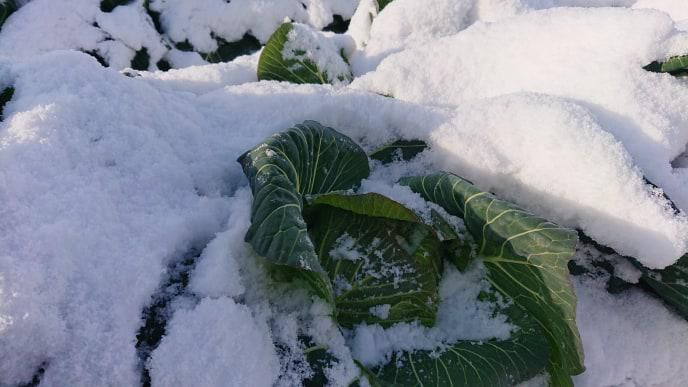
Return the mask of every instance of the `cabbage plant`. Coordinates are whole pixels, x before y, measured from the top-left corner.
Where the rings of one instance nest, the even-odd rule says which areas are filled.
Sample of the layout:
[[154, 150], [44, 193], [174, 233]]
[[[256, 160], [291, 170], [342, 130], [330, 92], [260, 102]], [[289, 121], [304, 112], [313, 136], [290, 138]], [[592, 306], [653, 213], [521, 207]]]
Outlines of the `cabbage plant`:
[[[433, 221], [426, 221], [404, 205], [377, 193], [359, 193], [355, 190], [370, 172], [368, 155], [351, 138], [313, 121], [307, 121], [267, 139], [242, 155], [239, 160], [253, 192], [251, 224], [245, 239], [280, 279], [300, 284], [330, 304], [333, 311], [332, 318], [344, 329], [364, 323], [388, 327], [401, 322], [415, 322], [430, 327], [435, 324], [439, 300], [438, 288], [444, 265], [479, 259], [487, 269], [487, 277], [494, 291], [510, 302], [505, 308], [495, 304], [516, 329], [508, 340], [459, 341], [434, 350], [399, 353], [389, 364], [362, 372], [373, 385], [478, 386], [510, 386], [547, 371], [554, 385], [572, 385], [570, 376], [584, 371], [582, 346], [575, 322], [575, 297], [566, 265], [576, 250], [577, 233], [534, 215], [479, 189], [461, 177], [445, 172], [403, 178], [399, 182], [465, 222], [466, 230], [452, 229], [450, 220], [435, 212]], [[357, 247], [357, 257], [342, 257], [337, 246], [343, 242]], [[387, 308], [384, 317], [374, 311]], [[470, 249], [461, 248], [461, 243], [471, 243]]]

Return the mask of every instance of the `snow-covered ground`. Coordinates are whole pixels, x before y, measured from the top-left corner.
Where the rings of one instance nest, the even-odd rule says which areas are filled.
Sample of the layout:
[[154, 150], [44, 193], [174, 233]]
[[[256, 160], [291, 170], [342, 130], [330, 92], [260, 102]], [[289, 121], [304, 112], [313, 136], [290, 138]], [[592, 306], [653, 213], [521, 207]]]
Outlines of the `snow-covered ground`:
[[[353, 357], [374, 363], [408, 331], [384, 332], [368, 326], [343, 336], [328, 316], [327, 306], [301, 292], [270, 285], [243, 237], [250, 223], [251, 194], [236, 158], [271, 134], [311, 119], [349, 135], [368, 151], [398, 137], [424, 139], [431, 148], [410, 162], [376, 169], [362, 187], [403, 201], [407, 192], [393, 184], [399, 176], [436, 170], [449, 170], [541, 216], [583, 231], [594, 239], [653, 268], [667, 267], [688, 251], [688, 217], [673, 211], [663, 192], [682, 210], [688, 210], [688, 168], [674, 167], [688, 143], [688, 80], [642, 70], [649, 62], [688, 52], [688, 2], [679, 0], [395, 0], [369, 24], [370, 1], [347, 0], [298, 1], [151, 0], [150, 7], [160, 13], [166, 36], [159, 34], [147, 18], [140, 0], [105, 14], [94, 0], [31, 0], [10, 17], [0, 30], [0, 90], [10, 85], [16, 89], [0, 123], [0, 387], [26, 383], [39, 373], [42, 386], [139, 385], [145, 368], [154, 386], [264, 386], [298, 384], [305, 371], [283, 357], [298, 357], [297, 328], [301, 325], [318, 343], [327, 343], [342, 361], [328, 375], [333, 383], [345, 383], [358, 373]], [[688, 384], [688, 323], [637, 288], [613, 296], [605, 291], [602, 278], [573, 277], [578, 300], [577, 319], [584, 345], [586, 372], [573, 379], [580, 386], [683, 386]], [[198, 54], [173, 49], [170, 42], [187, 41], [203, 53], [217, 49], [215, 38], [238, 39], [250, 32], [263, 43], [286, 17], [320, 29], [332, 22], [333, 15], [354, 16], [351, 29], [353, 82], [347, 86], [300, 85], [256, 80], [258, 53], [226, 63], [207, 64]], [[167, 332], [153, 352], [137, 351], [137, 335], [144, 322], [144, 310], [192, 249], [203, 252], [192, 263], [187, 287], [169, 296]], [[499, 337], [506, 328], [478, 308], [443, 317], [467, 338]], [[178, 70], [121, 74], [141, 47], [147, 47], [151, 66], [164, 57]], [[442, 284], [443, 301], [472, 297], [481, 284], [463, 289]], [[92, 57], [76, 50], [100, 52], [112, 66], [104, 68]], [[445, 277], [470, 282], [470, 274], [453, 273]], [[491, 334], [475, 323], [489, 321]], [[648, 187], [645, 177], [664, 191]]]

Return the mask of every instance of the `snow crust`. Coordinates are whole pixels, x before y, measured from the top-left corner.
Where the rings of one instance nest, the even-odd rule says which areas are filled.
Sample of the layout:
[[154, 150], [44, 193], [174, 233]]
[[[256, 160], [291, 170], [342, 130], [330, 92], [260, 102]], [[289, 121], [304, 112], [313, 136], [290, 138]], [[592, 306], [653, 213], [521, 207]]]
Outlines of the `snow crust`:
[[[684, 1], [657, 0], [434, 0], [427, 7], [412, 1], [396, 0], [370, 23], [371, 3], [364, 1], [351, 35], [358, 47], [349, 57], [357, 79], [350, 88], [254, 81], [258, 55], [241, 57], [230, 63], [206, 65], [199, 55], [168, 48], [166, 43], [188, 40], [198, 48], [213, 50], [214, 36], [232, 40], [250, 32], [263, 42], [286, 17], [321, 29], [334, 15], [352, 16], [357, 0], [306, 1], [307, 11], [296, 1], [152, 1], [170, 36], [159, 36], [137, 1], [105, 14], [93, 0], [32, 0], [10, 17], [0, 33], [0, 85], [17, 89], [0, 122], [0, 375], [0, 385], [24, 383], [44, 367], [43, 386], [140, 385], [141, 367], [148, 366], [154, 385], [210, 385], [295, 385], [309, 375], [299, 335], [308, 334], [341, 361], [325, 371], [334, 385], [345, 385], [359, 374], [353, 358], [377, 365], [411, 338], [431, 348], [452, 338], [508, 337], [509, 330], [502, 320], [489, 320], [487, 306], [471, 302], [481, 285], [471, 275], [449, 270], [443, 282], [440, 324], [432, 335], [425, 328], [362, 326], [344, 336], [332, 320], [330, 307], [304, 293], [272, 284], [243, 238], [250, 221], [251, 194], [235, 158], [267, 136], [310, 118], [348, 134], [369, 150], [399, 137], [425, 139], [431, 148], [412, 161], [374, 169], [360, 191], [383, 193], [422, 213], [428, 210], [409, 189], [393, 184], [399, 177], [443, 169], [456, 173], [544, 217], [583, 230], [593, 238], [652, 267], [665, 267], [688, 250], [688, 222], [683, 213], [675, 214], [661, 193], [666, 193], [682, 211], [688, 206], [688, 171], [672, 161], [684, 152], [688, 138], [688, 91], [684, 80], [641, 70], [650, 61], [688, 52]], [[688, 371], [688, 327], [658, 301], [634, 290], [612, 297], [596, 279], [577, 279], [578, 321], [586, 353], [586, 372], [574, 379], [579, 386], [683, 385]], [[174, 264], [193, 248], [203, 249], [194, 266], [185, 295], [174, 305], [166, 336], [145, 365], [134, 348], [144, 309]], [[116, 69], [128, 67], [135, 52], [145, 46], [153, 63], [164, 57], [183, 69], [163, 72], [134, 72], [134, 79], [104, 68], [87, 55], [62, 49], [98, 50]], [[636, 283], [639, 272], [620, 263], [615, 267], [622, 278]], [[651, 189], [643, 177], [662, 188]]]

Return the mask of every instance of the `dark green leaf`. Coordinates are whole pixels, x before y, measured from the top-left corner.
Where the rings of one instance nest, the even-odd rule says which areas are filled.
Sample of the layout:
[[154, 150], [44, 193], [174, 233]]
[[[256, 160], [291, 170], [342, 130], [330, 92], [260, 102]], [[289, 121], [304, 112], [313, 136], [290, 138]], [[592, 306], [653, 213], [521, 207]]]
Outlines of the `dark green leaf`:
[[544, 219], [535, 216], [507, 202], [496, 199], [493, 195], [480, 190], [462, 178], [447, 172], [427, 176], [402, 179], [402, 183], [410, 186], [412, 190], [421, 194], [425, 199], [439, 204], [450, 214], [463, 218], [467, 228], [478, 244], [478, 253], [488, 270], [488, 278], [494, 287], [503, 294], [512, 299], [539, 322], [549, 341], [551, 354], [549, 368], [550, 373], [578, 374], [584, 371], [582, 343], [575, 322], [575, 312], [576, 298], [569, 278], [567, 263], [575, 251], [577, 235], [574, 231], [562, 228]]
[[135, 55], [131, 62], [131, 68], [136, 70], [143, 71], [147, 71], [149, 67], [150, 63], [150, 57], [145, 46], [135, 53]]
[[171, 69], [171, 65], [165, 58], [161, 59], [156, 63], [156, 66], [159, 70], [164, 71], [168, 71]]
[[304, 387], [326, 386], [329, 381], [324, 371], [338, 361], [328, 350], [327, 346], [321, 346], [313, 345], [312, 340], [306, 336], [300, 339], [310, 344], [304, 351], [305, 356], [312, 372], [311, 376], [303, 382]]
[[[330, 381], [326, 374], [326, 370], [338, 365], [339, 361], [329, 350], [326, 346], [319, 345], [314, 345], [312, 339], [303, 335], [298, 339], [307, 346], [304, 350], [305, 357], [312, 372], [311, 376], [303, 381], [303, 387], [320, 387], [328, 385]], [[351, 387], [356, 387], [360, 386], [359, 379], [361, 378], [356, 378], [347, 385]], [[355, 364], [361, 369], [363, 376], [367, 370], [354, 360]], [[377, 386], [370, 384], [374, 387], [381, 387]]]
[[471, 242], [463, 239], [453, 239], [442, 242], [441, 246], [442, 256], [455, 266], [461, 271], [464, 272], [474, 257], [475, 253]]
[[330, 24], [323, 28], [323, 31], [328, 31], [340, 34], [345, 34], [347, 31], [351, 20], [346, 20], [340, 15], [333, 15], [333, 20]]
[[381, 11], [389, 4], [394, 0], [377, 0], [378, 6], [378, 10]]
[[663, 62], [655, 61], [645, 66], [644, 69], [652, 72], [667, 73], [674, 75], [688, 75], [688, 55], [684, 55], [680, 56], [676, 56], [669, 58]]
[[372, 387], [383, 387], [381, 383], [379, 381], [374, 373], [373, 373], [366, 367], [361, 363], [358, 360], [354, 359], [354, 363], [357, 365], [361, 372], [361, 378], [363, 378], [367, 380], [369, 385]]
[[2, 26], [7, 19], [13, 12], [17, 10], [17, 7], [14, 1], [15, 0], [6, 0], [3, 2], [0, 0], [0, 31], [2, 27]]
[[642, 284], [647, 286], [673, 308], [676, 312], [684, 318], [688, 320], [688, 255], [684, 255], [674, 264], [662, 270], [651, 270], [644, 267], [634, 260], [633, 261], [643, 274], [640, 280]]
[[460, 238], [458, 233], [456, 229], [437, 211], [435, 209], [431, 209], [430, 213], [431, 219], [431, 225], [436, 231], [441, 242], [448, 241]]
[[175, 48], [181, 51], [186, 52], [191, 52], [195, 50], [193, 46], [188, 40], [184, 40], [186, 41], [175, 43]]
[[100, 10], [107, 13], [112, 12], [116, 7], [121, 5], [125, 5], [131, 2], [133, 0], [101, 0], [100, 6]]
[[[259, 254], [273, 264], [285, 266], [302, 273], [308, 282], [314, 284], [316, 290], [325, 288], [327, 281], [312, 242], [308, 235], [306, 225], [302, 215], [304, 195], [356, 188], [370, 172], [367, 158], [364, 151], [348, 137], [314, 121], [307, 121], [284, 132], [273, 135], [251, 150], [242, 155], [239, 160], [251, 186], [253, 197], [251, 224], [245, 238]], [[331, 299], [320, 292], [327, 300]]]
[[352, 212], [356, 214], [374, 217], [378, 217], [417, 223], [422, 223], [419, 217], [412, 211], [397, 202], [376, 193], [371, 193], [363, 195], [348, 195], [340, 193], [327, 193], [325, 194], [313, 195], [307, 198], [308, 204], [313, 205], [323, 204]]
[[380, 383], [386, 386], [420, 386], [507, 387], [530, 379], [543, 372], [548, 360], [548, 343], [539, 324], [516, 306], [512, 305], [504, 310], [509, 318], [509, 322], [517, 327], [508, 340], [470, 341], [461, 341], [435, 352], [427, 351], [406, 352], [397, 354], [390, 363], [374, 371]]
[[427, 147], [426, 143], [421, 140], [398, 140], [387, 144], [371, 153], [370, 158], [381, 161], [383, 163], [388, 163], [399, 160], [407, 161], [424, 151]]
[[[307, 58], [302, 59], [290, 58], [285, 58], [283, 54], [290, 33], [294, 27], [292, 23], [283, 23], [272, 35], [267, 42], [260, 56], [258, 65], [257, 76], [259, 80], [274, 80], [283, 81], [300, 84], [305, 83], [324, 84], [331, 83], [335, 79], [329, 79], [327, 74], [323, 71], [311, 60]], [[351, 78], [350, 74], [339, 80], [343, 81]]]
[[229, 42], [221, 38], [217, 38], [218, 48], [213, 52], [200, 55], [208, 62], [213, 63], [228, 62], [234, 60], [237, 56], [247, 55], [257, 51], [261, 48], [260, 42], [252, 35], [247, 33], [239, 41]]
[[[160, 21], [161, 16], [160, 12], [155, 10], [150, 7], [150, 0], [144, 0], [143, 4], [144, 8], [151, 19], [156, 30], [160, 35], [164, 34], [164, 32], [162, 28], [161, 19]], [[167, 70], [162, 70], [165, 71]]]
[[95, 50], [89, 51], [85, 51], [81, 51], [91, 56], [97, 60], [99, 64], [100, 64], [104, 67], [108, 67], [109, 65], [107, 61]]
[[12, 87], [6, 87], [0, 94], [0, 121], [4, 120], [3, 119], [3, 113], [5, 105], [10, 101], [14, 93], [15, 89]]
[[361, 195], [328, 194], [311, 199], [307, 215], [310, 234], [329, 278], [335, 285], [335, 300], [336, 318], [340, 325], [350, 327], [363, 322], [388, 326], [395, 323], [419, 320], [422, 324], [430, 326], [435, 322], [438, 299], [438, 284], [441, 263], [437, 236], [431, 228], [421, 222], [415, 214], [398, 203], [379, 194], [370, 193]]

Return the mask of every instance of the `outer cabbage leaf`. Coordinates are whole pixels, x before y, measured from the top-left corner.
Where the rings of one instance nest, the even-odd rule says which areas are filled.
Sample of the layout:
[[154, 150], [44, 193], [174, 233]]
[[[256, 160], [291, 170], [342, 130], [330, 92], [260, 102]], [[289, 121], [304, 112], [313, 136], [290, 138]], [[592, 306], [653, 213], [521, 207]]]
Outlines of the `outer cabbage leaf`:
[[422, 222], [414, 213], [398, 203], [379, 194], [347, 195], [334, 193], [311, 198], [306, 216], [311, 236], [329, 278], [334, 283], [336, 318], [340, 325], [350, 327], [363, 322], [388, 326], [395, 323], [419, 320], [422, 324], [430, 326], [434, 324], [438, 305], [438, 287], [441, 265], [439, 250], [440, 243], [434, 231]]
[[529, 379], [543, 372], [547, 364], [549, 352], [547, 340], [543, 334], [540, 325], [517, 306], [512, 305], [504, 310], [509, 318], [509, 322], [518, 328], [508, 340], [470, 341], [461, 341], [435, 352], [427, 351], [406, 352], [397, 354], [390, 363], [373, 371], [378, 384], [388, 386], [419, 386], [508, 387]]
[[524, 309], [540, 324], [550, 345], [550, 356], [548, 370], [558, 383], [570, 383], [569, 375], [578, 374], [584, 371], [582, 345], [575, 321], [575, 310], [576, 298], [568, 274], [567, 263], [575, 251], [578, 236], [574, 231], [562, 228], [544, 219], [535, 216], [507, 202], [497, 199], [492, 195], [477, 188], [464, 179], [450, 173], [439, 173], [433, 175], [406, 178], [400, 181], [425, 198], [442, 206], [448, 213], [463, 218], [467, 228], [478, 244], [478, 254], [488, 269], [488, 279], [495, 288]]
[[363, 150], [348, 137], [314, 121], [307, 121], [284, 132], [273, 135], [238, 159], [251, 186], [253, 197], [251, 224], [245, 238], [259, 255], [265, 257], [268, 261], [296, 274], [301, 273], [325, 299], [329, 299], [326, 289], [329, 285], [307, 232], [306, 224], [303, 218], [303, 195], [355, 188], [370, 173], [367, 156]]

